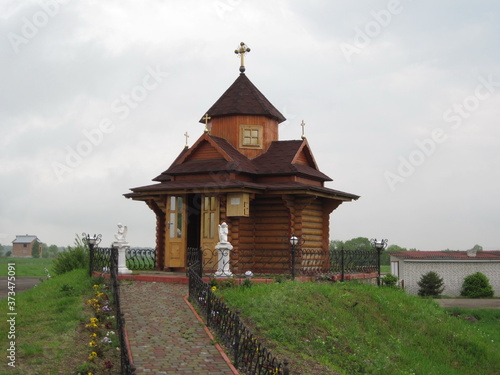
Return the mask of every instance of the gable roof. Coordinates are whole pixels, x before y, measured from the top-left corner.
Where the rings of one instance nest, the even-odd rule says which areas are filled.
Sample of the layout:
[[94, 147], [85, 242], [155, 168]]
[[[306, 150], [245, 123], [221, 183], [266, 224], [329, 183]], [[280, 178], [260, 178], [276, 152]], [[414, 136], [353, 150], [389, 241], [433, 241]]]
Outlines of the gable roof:
[[[308, 145], [307, 140], [273, 141], [266, 153], [259, 156], [253, 160], [259, 174], [264, 175], [281, 175], [302, 174], [323, 181], [332, 181], [331, 178], [319, 171]], [[298, 161], [300, 155], [307, 160], [307, 164]]]
[[[222, 171], [228, 172], [247, 173], [257, 173], [253, 165], [251, 160], [237, 150], [226, 140], [222, 138], [211, 136], [206, 133], [204, 133], [189, 150], [185, 149], [181, 153], [170, 167], [159, 176], [152, 181], [168, 181], [172, 175], [179, 175], [197, 173], [214, 173]], [[210, 145], [212, 158], [204, 159], [194, 157], [199, 149], [205, 146], [205, 144]]]
[[[243, 72], [212, 106], [206, 113], [212, 118], [233, 115], [265, 115], [275, 120], [280, 123], [286, 120], [285, 118], [268, 100], [247, 77]], [[201, 124], [206, 122], [202, 119], [200, 119]]]
[[[222, 171], [232, 173], [242, 173], [252, 175], [303, 175], [321, 181], [333, 181], [330, 177], [319, 171], [313, 157], [306, 140], [273, 141], [266, 152], [258, 157], [251, 160], [234, 148], [227, 140], [204, 133], [187, 152], [183, 150], [171, 166], [153, 181], [168, 181], [172, 175], [181, 175], [197, 173], [216, 173]], [[208, 149], [209, 144], [210, 158], [205, 159], [197, 157], [197, 152], [202, 148]], [[300, 155], [302, 159], [307, 160], [307, 164], [297, 161]]]
[[36, 235], [16, 235], [16, 239], [11, 243], [16, 244], [28, 244], [36, 240], [36, 241], [41, 242]]
[[474, 256], [469, 256], [467, 251], [399, 251], [395, 252], [388, 252], [391, 256], [407, 260], [500, 260], [500, 251], [477, 251]]

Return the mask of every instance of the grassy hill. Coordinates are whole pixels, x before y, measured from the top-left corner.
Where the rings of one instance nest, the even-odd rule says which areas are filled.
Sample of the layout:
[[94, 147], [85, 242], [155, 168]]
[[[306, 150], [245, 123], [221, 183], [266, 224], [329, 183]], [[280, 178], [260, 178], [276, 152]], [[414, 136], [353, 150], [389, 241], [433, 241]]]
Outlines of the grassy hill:
[[460, 317], [451, 316], [431, 300], [407, 295], [400, 290], [355, 283], [322, 284], [286, 282], [254, 285], [250, 288], [235, 288], [218, 291], [229, 305], [235, 307], [256, 333], [276, 355], [289, 360], [294, 374], [336, 374], [440, 374], [500, 374], [500, 310], [476, 310], [472, 312], [480, 321], [474, 323]]
[[42, 277], [46, 276], [45, 269], [46, 268], [50, 271], [53, 259], [47, 258], [26, 258], [4, 257], [0, 257], [0, 277], [3, 276], [3, 277], [7, 276], [8, 264], [10, 263], [14, 263], [16, 267], [16, 276], [19, 277], [23, 276], [38, 277]]

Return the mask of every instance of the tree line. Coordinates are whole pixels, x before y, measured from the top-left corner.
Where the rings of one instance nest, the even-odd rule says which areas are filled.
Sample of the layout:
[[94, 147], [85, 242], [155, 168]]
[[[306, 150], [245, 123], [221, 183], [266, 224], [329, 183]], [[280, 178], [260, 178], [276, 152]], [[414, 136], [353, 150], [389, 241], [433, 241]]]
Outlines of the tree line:
[[[374, 250], [374, 247], [369, 239], [365, 237], [358, 237], [346, 241], [336, 240], [330, 241], [330, 250]], [[390, 252], [401, 251], [419, 251], [419, 249], [413, 248], [408, 249], [395, 244], [390, 244], [381, 255], [381, 265], [390, 265]], [[478, 251], [482, 251], [483, 247], [477, 244], [470, 249]], [[454, 251], [449, 249], [448, 249], [447, 249], [441, 251], [445, 251]]]

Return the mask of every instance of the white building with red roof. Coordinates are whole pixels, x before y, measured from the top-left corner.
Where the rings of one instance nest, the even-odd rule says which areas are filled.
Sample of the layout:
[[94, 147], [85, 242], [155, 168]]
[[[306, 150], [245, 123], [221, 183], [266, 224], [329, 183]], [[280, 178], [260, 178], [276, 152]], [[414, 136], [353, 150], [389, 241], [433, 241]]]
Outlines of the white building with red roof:
[[419, 286], [417, 284], [420, 280], [423, 274], [433, 271], [437, 273], [444, 281], [444, 289], [442, 294], [448, 296], [460, 296], [461, 287], [466, 276], [479, 272], [485, 274], [488, 278], [494, 290], [495, 296], [500, 296], [500, 251], [483, 251], [469, 250], [467, 251], [409, 251], [391, 252], [391, 273], [399, 277], [399, 284], [410, 294], [418, 295]]

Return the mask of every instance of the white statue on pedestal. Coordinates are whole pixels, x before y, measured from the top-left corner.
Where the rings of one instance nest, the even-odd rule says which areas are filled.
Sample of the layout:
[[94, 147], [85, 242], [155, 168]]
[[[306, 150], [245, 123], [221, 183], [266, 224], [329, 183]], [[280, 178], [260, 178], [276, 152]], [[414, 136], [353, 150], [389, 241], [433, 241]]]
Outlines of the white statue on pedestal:
[[224, 221], [223, 223], [218, 225], [219, 229], [219, 243], [228, 243], [228, 226]]
[[126, 240], [127, 230], [128, 232], [127, 226], [120, 223], [117, 223], [118, 231], [114, 236], [116, 240], [112, 243], [112, 247], [118, 248], [118, 274], [129, 274], [133, 272], [127, 268], [126, 263], [126, 251], [130, 248], [129, 244]]
[[219, 225], [219, 241], [215, 247], [218, 252], [218, 269], [214, 276], [219, 277], [232, 277], [233, 275], [230, 269], [230, 251], [234, 248], [228, 241], [228, 225], [224, 222]]
[[118, 223], [117, 226], [118, 226], [118, 230], [116, 234], [114, 236], [118, 243], [119, 242], [126, 242], [126, 238], [127, 232], [128, 231], [127, 227], [120, 223]]

